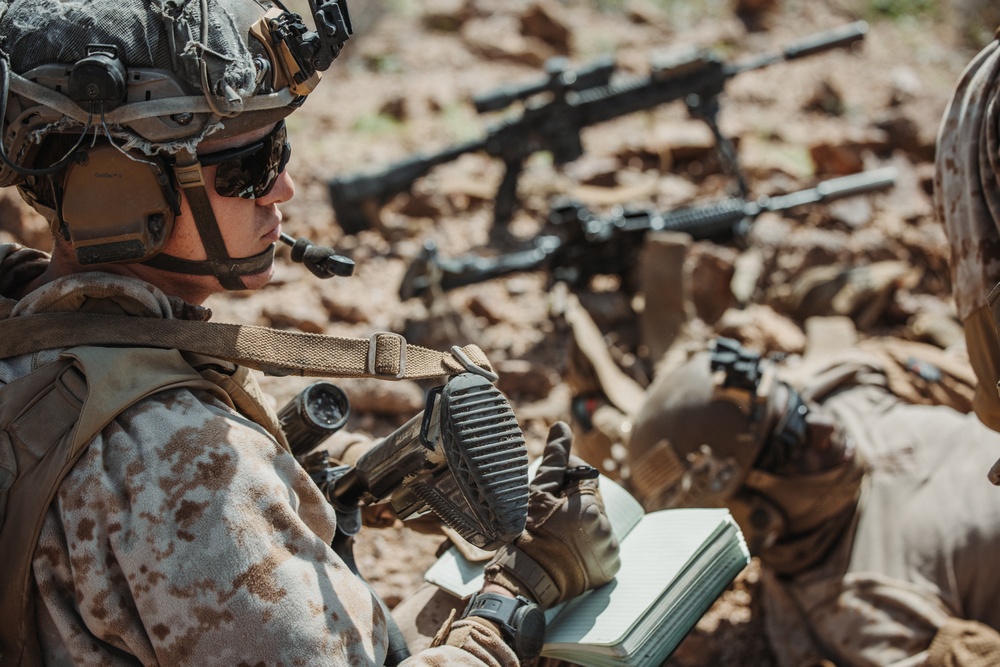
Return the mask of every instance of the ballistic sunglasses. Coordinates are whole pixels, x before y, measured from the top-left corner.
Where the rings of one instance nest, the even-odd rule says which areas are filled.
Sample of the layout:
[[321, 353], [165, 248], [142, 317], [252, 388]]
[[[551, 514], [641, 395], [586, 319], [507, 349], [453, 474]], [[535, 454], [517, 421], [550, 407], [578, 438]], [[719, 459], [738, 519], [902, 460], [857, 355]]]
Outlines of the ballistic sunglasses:
[[201, 166], [217, 166], [214, 186], [217, 193], [224, 197], [236, 197], [252, 200], [266, 196], [272, 189], [278, 178], [287, 166], [290, 156], [290, 148], [284, 121], [280, 121], [272, 131], [259, 141], [243, 146], [198, 156]]

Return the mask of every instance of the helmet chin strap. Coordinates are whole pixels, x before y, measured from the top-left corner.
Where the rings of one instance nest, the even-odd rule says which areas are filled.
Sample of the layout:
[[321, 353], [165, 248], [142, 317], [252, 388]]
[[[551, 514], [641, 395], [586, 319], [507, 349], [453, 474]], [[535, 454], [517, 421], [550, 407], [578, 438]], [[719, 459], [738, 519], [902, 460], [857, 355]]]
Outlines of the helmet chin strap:
[[179, 159], [173, 168], [177, 183], [185, 192], [198, 232], [207, 255], [207, 260], [189, 260], [161, 253], [143, 263], [162, 270], [191, 275], [214, 275], [225, 290], [242, 290], [247, 288], [240, 276], [256, 274], [268, 269], [273, 263], [275, 248], [274, 244], [259, 254], [243, 258], [232, 258], [227, 250], [206, 190], [201, 166], [194, 154], [187, 151], [187, 158], [182, 163]]

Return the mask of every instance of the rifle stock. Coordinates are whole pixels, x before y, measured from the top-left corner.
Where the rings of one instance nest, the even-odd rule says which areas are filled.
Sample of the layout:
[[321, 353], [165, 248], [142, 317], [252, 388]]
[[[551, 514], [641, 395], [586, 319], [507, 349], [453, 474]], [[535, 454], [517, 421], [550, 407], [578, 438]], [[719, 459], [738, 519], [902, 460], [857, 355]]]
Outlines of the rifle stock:
[[710, 204], [681, 208], [665, 212], [617, 209], [608, 215], [600, 216], [578, 203], [569, 203], [552, 208], [549, 218], [558, 233], [538, 236], [529, 248], [502, 255], [487, 257], [472, 254], [454, 258], [439, 258], [432, 242], [426, 245], [423, 253], [408, 269], [400, 286], [400, 298], [404, 300], [425, 294], [432, 290], [445, 291], [518, 272], [544, 269], [549, 271], [553, 279], [577, 285], [596, 274], [625, 274], [634, 264], [634, 255], [650, 231], [670, 231], [687, 233], [697, 240], [723, 241], [746, 235], [751, 222], [765, 211], [775, 212], [886, 189], [895, 184], [896, 168], [887, 167], [823, 181], [814, 187], [782, 195], [760, 197], [755, 200], [731, 197]]
[[[431, 511], [472, 544], [490, 550], [516, 538], [525, 527], [528, 497], [527, 452], [524, 438], [508, 401], [486, 376], [462, 372], [428, 394], [425, 409], [371, 447], [353, 466], [320, 466], [309, 473], [338, 513], [338, 520], [351, 521], [360, 506], [388, 500], [401, 520]], [[351, 407], [344, 392], [330, 382], [316, 382], [283, 407], [278, 417], [294, 454], [304, 456], [345, 424]]]
[[[705, 51], [689, 52], [655, 64], [650, 74], [613, 83], [614, 63], [608, 57], [574, 71], [566, 71], [564, 58], [547, 64], [548, 77], [522, 87], [506, 87], [476, 97], [476, 107], [483, 111], [497, 111], [514, 102], [523, 102], [522, 111], [488, 128], [481, 138], [434, 153], [413, 156], [378, 171], [340, 176], [329, 181], [330, 196], [338, 224], [349, 234], [370, 228], [379, 206], [398, 193], [409, 190], [413, 183], [437, 166], [466, 153], [481, 151], [504, 161], [507, 173], [495, 200], [494, 224], [507, 223], [517, 206], [516, 187], [523, 161], [536, 152], [549, 151], [558, 166], [576, 160], [583, 152], [580, 136], [582, 128], [677, 100], [684, 100], [693, 115], [709, 123], [728, 169], [743, 182], [731, 148], [717, 127], [718, 97], [729, 79], [742, 72], [852, 44], [864, 38], [869, 25], [862, 20], [808, 37], [776, 53], [763, 55], [740, 63], [728, 64], [716, 55]], [[537, 101], [535, 97], [543, 93], [552, 94], [548, 101]]]
[[425, 175], [436, 166], [452, 161], [464, 154], [479, 151], [484, 148], [484, 140], [480, 139], [467, 142], [433, 153], [422, 153], [412, 156], [378, 171], [349, 174], [328, 180], [328, 191], [337, 222], [346, 233], [354, 234], [372, 227], [372, 211], [379, 206], [384, 205], [392, 196], [408, 190], [417, 179]]

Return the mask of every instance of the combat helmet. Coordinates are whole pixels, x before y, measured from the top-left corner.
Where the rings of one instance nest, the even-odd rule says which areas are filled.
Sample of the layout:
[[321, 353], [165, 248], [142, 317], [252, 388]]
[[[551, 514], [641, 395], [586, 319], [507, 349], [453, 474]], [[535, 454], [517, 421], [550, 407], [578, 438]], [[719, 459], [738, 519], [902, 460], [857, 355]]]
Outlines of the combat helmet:
[[772, 364], [728, 339], [720, 338], [708, 349], [695, 350], [673, 369], [666, 369], [657, 376], [634, 420], [628, 450], [632, 486], [651, 508], [688, 505], [722, 506], [737, 490], [761, 452], [770, 426], [777, 418], [767, 410], [776, 403], [768, 400], [775, 385]]
[[[282, 119], [304, 102], [352, 32], [345, 0], [309, 0], [316, 30], [309, 30], [301, 18], [276, 0], [18, 0], [0, 6], [0, 114], [3, 132], [0, 155], [0, 186], [15, 185], [25, 200], [50, 221], [53, 230], [73, 245], [79, 263], [144, 262], [165, 270], [198, 275], [215, 275], [226, 289], [241, 289], [241, 276], [262, 271], [273, 260], [273, 248], [251, 258], [229, 258], [208, 199], [196, 150], [201, 140], [219, 139], [274, 125], [276, 129], [254, 152], [228, 156], [230, 196], [262, 197], [247, 181], [248, 174], [271, 171], [274, 179], [289, 158]], [[200, 263], [160, 254], [178, 214], [181, 188], [187, 195], [208, 259]]]
[[648, 510], [672, 507], [728, 507], [744, 533], [752, 553], [779, 572], [789, 574], [800, 570], [826, 555], [851, 519], [860, 491], [863, 468], [861, 459], [829, 420], [831, 440], [823, 443], [834, 456], [832, 463], [806, 468], [801, 462], [810, 461], [819, 448], [817, 424], [825, 420], [822, 407], [807, 402], [795, 388], [779, 379], [777, 363], [745, 348], [733, 339], [717, 338], [709, 348], [695, 351], [685, 360], [659, 373], [634, 421], [627, 454], [632, 488]]

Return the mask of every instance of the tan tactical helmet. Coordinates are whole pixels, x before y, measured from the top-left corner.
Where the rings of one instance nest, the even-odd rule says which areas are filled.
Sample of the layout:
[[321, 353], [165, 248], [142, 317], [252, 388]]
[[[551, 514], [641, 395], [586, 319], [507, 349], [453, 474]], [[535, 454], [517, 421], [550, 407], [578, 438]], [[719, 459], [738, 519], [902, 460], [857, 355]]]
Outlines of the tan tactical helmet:
[[718, 339], [710, 350], [695, 351], [687, 360], [657, 376], [633, 422], [628, 454], [632, 486], [649, 509], [682, 506], [722, 506], [739, 489], [749, 470], [760, 454], [775, 417], [767, 413], [769, 394], [774, 388], [772, 365], [757, 355], [749, 354], [729, 339]]
[[[0, 186], [16, 185], [24, 198], [51, 222], [53, 230], [74, 245], [80, 263], [149, 262], [171, 272], [215, 275], [229, 290], [242, 288], [240, 276], [261, 271], [273, 259], [273, 249], [254, 258], [230, 258], [221, 242], [212, 210], [205, 199], [197, 144], [272, 126], [278, 134], [258, 153], [232, 157], [245, 163], [233, 172], [234, 196], [253, 198], [263, 194], [248, 188], [242, 169], [251, 169], [248, 160], [265, 161], [256, 171], [283, 169], [288, 156], [282, 119], [305, 101], [352, 31], [345, 0], [310, 0], [315, 32], [277, 0], [18, 0], [0, 4], [0, 114], [3, 126], [0, 160]], [[186, 193], [210, 260], [201, 263], [157, 256], [169, 236], [178, 208], [181, 188]]]
[[634, 422], [627, 455], [632, 487], [649, 510], [677, 507], [726, 506], [746, 536], [751, 552], [779, 573], [794, 574], [825, 556], [850, 522], [860, 491], [864, 463], [823, 408], [805, 401], [798, 391], [778, 379], [776, 363], [741, 347], [736, 341], [719, 337], [709, 350], [696, 352], [685, 361], [659, 374]]

